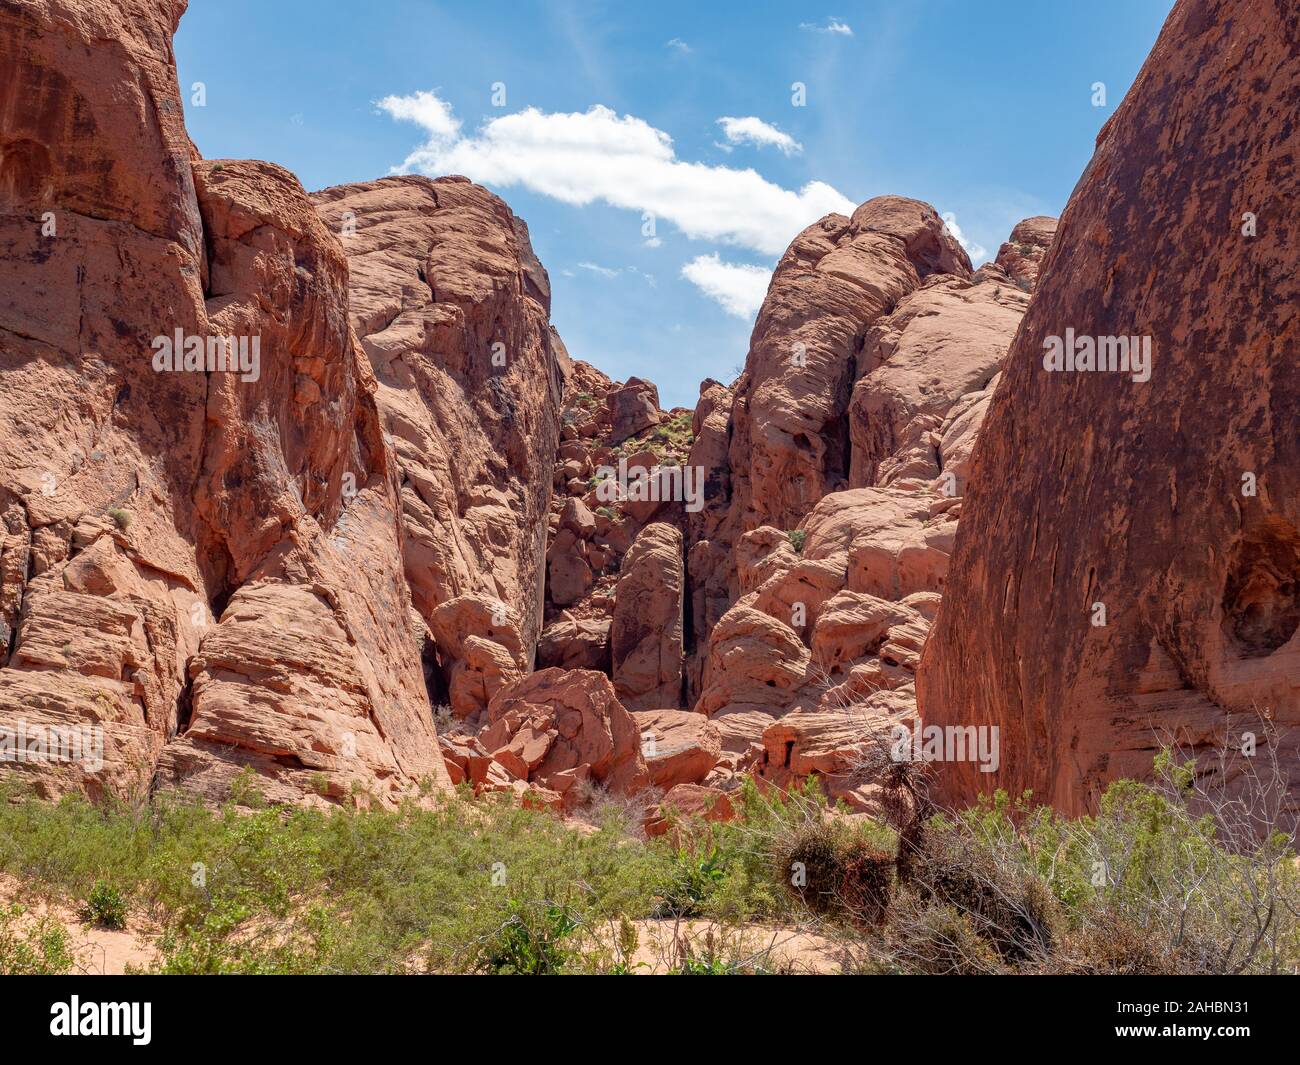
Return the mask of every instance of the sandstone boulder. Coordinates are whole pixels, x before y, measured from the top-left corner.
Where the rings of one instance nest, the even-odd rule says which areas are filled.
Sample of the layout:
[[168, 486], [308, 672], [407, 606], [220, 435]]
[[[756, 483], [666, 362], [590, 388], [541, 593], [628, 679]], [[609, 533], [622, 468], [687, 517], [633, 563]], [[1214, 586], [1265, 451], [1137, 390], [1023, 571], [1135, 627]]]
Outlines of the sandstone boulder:
[[606, 400], [610, 427], [607, 442], [612, 445], [616, 445], [658, 424], [660, 420], [660, 412], [657, 388], [650, 382], [634, 377], [629, 379], [623, 387], [610, 392]]
[[702, 714], [684, 710], [649, 710], [631, 712], [639, 733], [641, 748], [648, 767], [650, 783], [665, 790], [684, 783], [700, 783], [721, 760], [721, 738], [717, 727]]
[[615, 605], [610, 631], [612, 675], [620, 698], [631, 710], [678, 706], [681, 700], [683, 657], [683, 550], [681, 533], [674, 527], [660, 522], [645, 526], [623, 560], [615, 596]]
[[610, 618], [581, 619], [562, 618], [547, 626], [538, 645], [537, 664], [539, 669], [551, 667], [592, 670], [610, 674], [609, 634], [611, 625]]
[[514, 775], [564, 795], [567, 807], [582, 801], [580, 784], [589, 780], [617, 792], [631, 792], [648, 784], [648, 773], [635, 722], [617, 698], [608, 677], [593, 671], [545, 669], [522, 678], [496, 692], [488, 708], [488, 727], [476, 738], [499, 761], [505, 760]]

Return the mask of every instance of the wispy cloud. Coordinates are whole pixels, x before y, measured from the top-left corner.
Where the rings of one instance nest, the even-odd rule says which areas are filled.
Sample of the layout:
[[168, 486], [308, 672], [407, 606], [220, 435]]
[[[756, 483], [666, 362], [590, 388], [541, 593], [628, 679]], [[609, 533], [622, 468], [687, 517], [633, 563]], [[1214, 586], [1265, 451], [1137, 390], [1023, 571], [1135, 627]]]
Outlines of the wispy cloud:
[[721, 127], [728, 143], [732, 145], [748, 143], [760, 148], [768, 146], [775, 147], [787, 156], [802, 152], [802, 145], [797, 142], [788, 134], [754, 116], [738, 117], [723, 116], [716, 121]]
[[[594, 273], [603, 278], [612, 279], [625, 273], [640, 277], [651, 287], [656, 287], [656, 281], [654, 275], [641, 270], [633, 265], [621, 268], [611, 268], [587, 261], [583, 261], [575, 264], [581, 269]], [[564, 271], [565, 276], [574, 276], [572, 271]]]
[[853, 36], [853, 29], [839, 17], [831, 16], [822, 24], [807, 22], [800, 23], [800, 29], [808, 31], [846, 36]]
[[394, 118], [416, 122], [428, 136], [394, 172], [414, 171], [434, 176], [457, 173], [497, 187], [521, 186], [577, 207], [600, 202], [668, 221], [690, 238], [717, 241], [777, 256], [800, 230], [829, 212], [851, 213], [855, 205], [830, 185], [815, 180], [794, 191], [767, 180], [754, 170], [704, 164], [677, 159], [670, 135], [631, 115], [620, 116], [605, 106], [594, 106], [584, 113], [546, 113], [534, 108], [488, 120], [473, 135], [463, 136], [450, 108], [430, 92], [406, 97], [387, 97], [377, 105]]
[[680, 38], [675, 37], [666, 42], [665, 47], [675, 51], [680, 54], [688, 54], [693, 51], [692, 47]]
[[762, 304], [772, 275], [772, 270], [753, 265], [722, 262], [717, 252], [693, 258], [682, 267], [681, 276], [695, 285], [721, 305], [726, 312], [740, 318], [752, 319]]
[[948, 232], [961, 246], [967, 253], [975, 266], [988, 257], [986, 248], [973, 240], [968, 240], [964, 235], [953, 212], [945, 211], [940, 215]]

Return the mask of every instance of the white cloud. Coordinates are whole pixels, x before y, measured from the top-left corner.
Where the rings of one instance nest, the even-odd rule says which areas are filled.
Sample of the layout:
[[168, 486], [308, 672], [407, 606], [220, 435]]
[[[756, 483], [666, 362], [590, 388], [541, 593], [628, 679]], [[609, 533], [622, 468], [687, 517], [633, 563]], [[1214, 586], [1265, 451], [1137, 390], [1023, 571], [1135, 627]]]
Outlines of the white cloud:
[[592, 263], [584, 261], [577, 264], [579, 268], [592, 272], [607, 278], [613, 278], [621, 272], [617, 269], [609, 268]]
[[855, 205], [830, 185], [815, 180], [797, 191], [780, 187], [752, 170], [678, 160], [670, 136], [632, 115], [620, 116], [605, 106], [594, 106], [585, 113], [545, 113], [533, 108], [486, 121], [474, 135], [462, 136], [448, 106], [430, 93], [418, 93], [411, 97], [386, 97], [379, 105], [395, 118], [415, 121], [430, 135], [394, 172], [416, 171], [430, 175], [463, 174], [473, 180], [501, 187], [520, 186], [577, 207], [600, 202], [672, 222], [689, 238], [718, 241], [777, 256], [805, 226], [830, 212], [851, 213]]
[[689, 44], [679, 38], [675, 37], [666, 42], [665, 46], [676, 51], [681, 54], [690, 54], [693, 50]]
[[722, 262], [716, 252], [694, 258], [682, 267], [681, 276], [690, 281], [722, 306], [727, 313], [746, 319], [752, 319], [762, 304], [773, 271], [759, 266]]
[[853, 36], [853, 29], [840, 18], [832, 16], [827, 19], [825, 24], [820, 24], [805, 22], [800, 24], [800, 29], [816, 32], [848, 36]]
[[455, 118], [449, 105], [431, 92], [420, 91], [410, 96], [404, 97], [389, 95], [378, 101], [377, 106], [395, 119], [413, 121], [427, 130], [432, 138], [447, 141], [455, 139], [459, 134], [461, 123]]
[[965, 238], [953, 212], [947, 211], [942, 213], [941, 217], [948, 232], [967, 253], [974, 265], [987, 258], [987, 250], [977, 242]]
[[722, 126], [724, 135], [730, 144], [738, 144], [749, 143], [761, 148], [767, 146], [775, 147], [787, 156], [802, 152], [802, 145], [797, 142], [788, 134], [754, 116], [738, 117], [725, 116], [718, 119], [717, 123]]

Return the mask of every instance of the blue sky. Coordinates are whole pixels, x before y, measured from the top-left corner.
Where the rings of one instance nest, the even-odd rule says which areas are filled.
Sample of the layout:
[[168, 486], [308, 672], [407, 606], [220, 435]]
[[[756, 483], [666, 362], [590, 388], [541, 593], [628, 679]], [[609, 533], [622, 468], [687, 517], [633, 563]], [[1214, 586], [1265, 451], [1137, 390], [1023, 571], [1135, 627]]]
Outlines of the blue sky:
[[[291, 168], [308, 189], [380, 177], [398, 166], [426, 173], [463, 172], [498, 192], [527, 223], [553, 284], [553, 319], [571, 352], [617, 378], [647, 376], [659, 385], [662, 404], [693, 406], [701, 377], [731, 378], [744, 359], [765, 277], [794, 233], [830, 209], [891, 192], [921, 198], [952, 217], [975, 258], [994, 255], [1016, 221], [1032, 214], [1059, 214], [1092, 151], [1097, 130], [1118, 105], [1154, 42], [1172, 0], [901, 0], [843, 3], [824, 9], [789, 3], [436, 2], [417, 0], [193, 0], [174, 42], [190, 135], [206, 157], [263, 158]], [[1106, 107], [1092, 105], [1094, 82], [1105, 83]], [[206, 87], [203, 107], [190, 99], [194, 81]], [[794, 106], [795, 82], [805, 85], [804, 106]]]

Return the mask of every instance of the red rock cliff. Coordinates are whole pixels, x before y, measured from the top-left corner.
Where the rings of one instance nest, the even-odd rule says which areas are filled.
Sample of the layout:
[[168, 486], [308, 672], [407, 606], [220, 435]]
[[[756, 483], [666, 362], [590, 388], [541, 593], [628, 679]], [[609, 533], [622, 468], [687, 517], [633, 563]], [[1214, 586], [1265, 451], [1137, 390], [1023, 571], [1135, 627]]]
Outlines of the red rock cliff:
[[[1123, 104], [1099, 135], [1095, 155], [1070, 200], [982, 431], [942, 606], [917, 679], [921, 710], [927, 723], [997, 725], [1002, 735], [1001, 770], [983, 775], [970, 763], [946, 767], [941, 779], [946, 799], [963, 802], [995, 786], [1023, 790], [1070, 813], [1084, 809], [1108, 780], [1147, 773], [1162, 737], [1205, 748], [1243, 730], [1260, 731], [1256, 710], [1268, 711], [1284, 732], [1300, 723], [1300, 341], [1296, 151], [1300, 102], [1300, 11], [1288, 0], [1180, 0]], [[1045, 370], [1045, 340], [1071, 330], [1079, 337], [1150, 337], [1151, 374]], [[1297, 781], [1294, 739], [1282, 746], [1284, 766]]]

